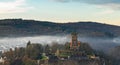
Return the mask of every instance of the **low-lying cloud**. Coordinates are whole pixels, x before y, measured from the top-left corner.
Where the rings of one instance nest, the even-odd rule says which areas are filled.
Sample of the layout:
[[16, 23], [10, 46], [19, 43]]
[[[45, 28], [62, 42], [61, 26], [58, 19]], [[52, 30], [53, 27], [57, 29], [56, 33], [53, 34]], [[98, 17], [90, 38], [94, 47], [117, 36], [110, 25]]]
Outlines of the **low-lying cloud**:
[[[30, 42], [35, 43], [43, 44], [43, 45], [55, 43], [64, 44], [67, 42], [71, 42], [71, 37], [68, 35], [64, 36], [41, 36], [27, 37], [23, 37], [13, 38], [15, 37], [11, 38], [7, 37], [9, 38], [0, 38], [0, 51], [2, 51], [7, 50], [11, 48], [14, 49], [16, 47], [26, 47], [28, 41], [32, 41]], [[86, 37], [78, 37], [78, 39], [79, 41], [89, 43], [92, 48], [97, 50], [108, 51], [110, 49], [120, 45], [120, 41], [119, 40], [120, 38], [112, 38], [114, 39], [108, 38], [100, 38]]]

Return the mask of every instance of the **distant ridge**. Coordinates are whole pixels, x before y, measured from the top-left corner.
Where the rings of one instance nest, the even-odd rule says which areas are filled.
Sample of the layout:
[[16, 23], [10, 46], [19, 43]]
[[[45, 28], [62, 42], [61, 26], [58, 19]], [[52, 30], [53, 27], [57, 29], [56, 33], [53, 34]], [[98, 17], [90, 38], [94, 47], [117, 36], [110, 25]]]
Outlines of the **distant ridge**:
[[45, 21], [39, 21], [31, 20], [15, 19], [3, 19], [5, 20], [0, 20], [0, 37], [7, 37], [22, 36], [27, 36], [42, 35], [54, 35], [69, 34], [72, 32], [76, 31], [80, 36], [86, 36], [101, 37], [116, 37], [120, 36], [120, 26], [111, 25], [99, 23], [93, 22], [77, 22], [73, 23], [75, 22], [69, 23], [56, 23]]

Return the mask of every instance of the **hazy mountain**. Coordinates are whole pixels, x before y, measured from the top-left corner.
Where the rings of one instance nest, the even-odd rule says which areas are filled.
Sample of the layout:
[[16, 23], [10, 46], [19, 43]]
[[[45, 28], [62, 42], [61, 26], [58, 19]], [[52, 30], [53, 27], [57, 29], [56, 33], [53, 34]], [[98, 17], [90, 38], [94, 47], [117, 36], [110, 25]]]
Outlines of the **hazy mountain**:
[[52, 34], [56, 35], [65, 34], [71, 34], [69, 33], [76, 31], [74, 32], [79, 32], [77, 33], [81, 36], [88, 36], [103, 37], [115, 37], [120, 36], [120, 26], [117, 26], [104, 24], [92, 22], [85, 22], [69, 23], [55, 23], [44, 21], [27, 20], [18, 19], [3, 19], [5, 20], [0, 20], [0, 36], [26, 36], [41, 35], [54, 35]]

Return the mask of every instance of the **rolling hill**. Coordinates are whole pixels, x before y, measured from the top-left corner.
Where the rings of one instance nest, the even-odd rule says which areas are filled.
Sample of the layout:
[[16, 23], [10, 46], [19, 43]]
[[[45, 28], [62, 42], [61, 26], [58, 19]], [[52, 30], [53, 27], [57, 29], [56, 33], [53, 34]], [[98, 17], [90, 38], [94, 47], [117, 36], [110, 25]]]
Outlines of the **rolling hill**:
[[22, 36], [27, 36], [42, 35], [54, 35], [69, 34], [72, 32], [76, 32], [81, 36], [86, 36], [101, 37], [116, 37], [120, 36], [120, 26], [117, 26], [105, 24], [93, 22], [83, 22], [67, 23], [56, 23], [45, 21], [39, 21], [31, 20], [15, 19], [3, 19], [5, 20], [0, 20], [0, 37], [7, 37]]

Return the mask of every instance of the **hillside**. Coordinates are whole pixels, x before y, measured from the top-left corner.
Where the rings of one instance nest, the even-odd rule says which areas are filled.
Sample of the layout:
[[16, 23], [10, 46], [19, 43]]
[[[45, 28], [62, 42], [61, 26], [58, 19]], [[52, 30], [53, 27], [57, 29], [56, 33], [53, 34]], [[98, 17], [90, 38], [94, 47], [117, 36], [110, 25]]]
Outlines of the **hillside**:
[[112, 62], [115, 62], [111, 65], [120, 65], [120, 54], [119, 49], [120, 51], [120, 46], [116, 46], [116, 47], [111, 49], [111, 51], [110, 49], [108, 54], [110, 58], [111, 56]]
[[120, 52], [117, 52], [120, 50], [120, 46], [116, 46], [118, 47], [112, 48], [109, 52], [110, 56], [111, 56], [115, 58], [120, 60]]
[[70, 34], [70, 33], [75, 31], [76, 32], [81, 36], [88, 36], [103, 37], [113, 37], [120, 36], [120, 27], [118, 26], [116, 26], [104, 24], [92, 22], [85, 22], [69, 23], [55, 23], [44, 21], [27, 20], [18, 19], [3, 19], [5, 20], [0, 20], [0, 37], [16, 36], [26, 36], [41, 35], [54, 35], [52, 34], [57, 35], [66, 34]]

